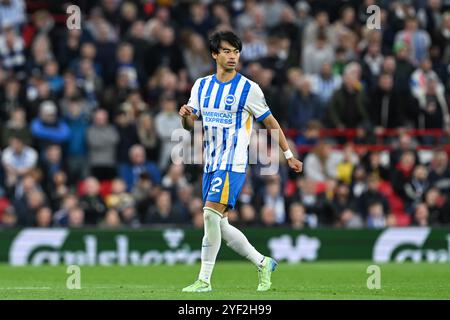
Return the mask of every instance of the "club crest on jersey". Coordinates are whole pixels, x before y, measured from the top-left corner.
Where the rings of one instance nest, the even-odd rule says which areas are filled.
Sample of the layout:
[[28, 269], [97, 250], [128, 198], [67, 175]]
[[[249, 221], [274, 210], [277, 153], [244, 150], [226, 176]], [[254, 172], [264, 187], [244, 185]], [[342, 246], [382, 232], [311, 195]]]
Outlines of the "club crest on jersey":
[[225, 103], [226, 107], [230, 107], [235, 103], [236, 99], [234, 95], [230, 94], [228, 94], [225, 98]]

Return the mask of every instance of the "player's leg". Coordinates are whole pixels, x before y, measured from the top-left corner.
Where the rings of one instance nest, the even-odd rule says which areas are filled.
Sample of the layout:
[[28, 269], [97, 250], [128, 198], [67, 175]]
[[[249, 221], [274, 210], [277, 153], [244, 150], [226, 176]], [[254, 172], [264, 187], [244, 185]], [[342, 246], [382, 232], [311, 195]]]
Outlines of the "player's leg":
[[216, 173], [212, 174], [205, 174], [203, 181], [203, 196], [205, 204], [204, 211], [204, 236], [202, 240], [201, 259], [201, 267], [198, 279], [194, 284], [183, 289], [184, 292], [202, 292], [211, 291], [211, 286], [210, 282], [216, 259], [221, 243], [220, 221], [227, 206], [220, 203], [221, 196], [224, 183], [224, 178], [220, 176], [220, 173]]
[[[271, 288], [271, 273], [276, 269], [277, 264], [273, 258], [266, 257], [256, 250], [253, 245], [251, 245], [246, 236], [237, 228], [229, 224], [228, 219], [225, 212], [224, 218], [221, 219], [220, 226], [222, 237], [226, 244], [236, 252], [251, 261], [258, 269], [259, 280], [258, 291], [265, 291]], [[240, 193], [245, 183], [246, 175], [238, 173], [230, 172], [229, 177], [230, 193], [228, 199], [228, 207], [234, 208]]]
[[265, 291], [271, 288], [271, 274], [275, 269], [277, 265], [276, 261], [270, 257], [266, 257], [256, 250], [250, 243], [244, 234], [237, 228], [229, 224], [227, 216], [221, 220], [220, 226], [222, 234], [222, 238], [226, 241], [227, 245], [239, 254], [252, 262], [258, 269], [259, 282], [257, 290], [260, 291]]
[[211, 277], [217, 256], [218, 252], [219, 252], [222, 239], [221, 238], [220, 222], [226, 207], [225, 205], [216, 202], [206, 201], [204, 209], [204, 236], [202, 241], [201, 258], [201, 267], [199, 275], [199, 279], [207, 283], [210, 283]]

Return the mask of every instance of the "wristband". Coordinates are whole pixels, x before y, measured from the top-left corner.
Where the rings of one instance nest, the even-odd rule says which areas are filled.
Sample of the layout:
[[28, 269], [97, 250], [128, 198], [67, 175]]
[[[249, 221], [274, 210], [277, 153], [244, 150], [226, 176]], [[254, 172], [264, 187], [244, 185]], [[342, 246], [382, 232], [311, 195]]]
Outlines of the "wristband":
[[286, 159], [288, 160], [294, 156], [291, 150], [289, 148], [287, 151], [283, 152]]

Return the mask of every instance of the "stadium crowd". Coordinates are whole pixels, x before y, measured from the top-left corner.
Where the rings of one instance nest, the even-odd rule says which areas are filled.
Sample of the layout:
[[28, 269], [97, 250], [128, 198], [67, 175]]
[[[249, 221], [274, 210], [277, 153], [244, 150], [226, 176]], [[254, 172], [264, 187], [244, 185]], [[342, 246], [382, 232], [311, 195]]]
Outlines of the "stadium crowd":
[[[399, 225], [439, 226], [450, 225], [450, 169], [447, 145], [450, 131], [449, 99], [450, 69], [450, 1], [440, 0], [363, 1], [341, 0], [277, 1], [273, 0], [195, 1], [102, 0], [78, 1], [82, 12], [81, 29], [69, 30], [59, 18], [69, 3], [58, 1], [39, 1], [50, 5], [40, 8], [25, 0], [0, 0], [0, 226], [77, 227], [91, 226], [112, 228], [172, 223], [203, 227], [201, 191], [202, 164], [172, 164], [171, 152], [176, 143], [171, 140], [171, 133], [182, 127], [177, 109], [189, 99], [191, 86], [196, 79], [216, 71], [208, 47], [208, 35], [217, 30], [233, 30], [243, 39], [239, 71], [260, 85], [272, 112], [289, 134], [293, 146], [297, 146], [304, 165], [303, 174], [290, 173], [281, 155], [279, 175], [260, 175], [265, 166], [262, 162], [249, 167], [249, 174], [236, 209], [229, 212], [229, 221], [239, 226], [289, 226], [300, 229], [327, 226], [346, 228], [380, 228]], [[380, 7], [380, 28], [369, 29], [367, 7], [374, 4]], [[356, 130], [351, 138], [343, 134], [324, 137], [319, 133], [332, 127], [338, 133]], [[425, 130], [423, 135], [411, 134], [410, 129]], [[427, 134], [436, 128], [441, 134]], [[359, 148], [373, 145], [383, 148]]]

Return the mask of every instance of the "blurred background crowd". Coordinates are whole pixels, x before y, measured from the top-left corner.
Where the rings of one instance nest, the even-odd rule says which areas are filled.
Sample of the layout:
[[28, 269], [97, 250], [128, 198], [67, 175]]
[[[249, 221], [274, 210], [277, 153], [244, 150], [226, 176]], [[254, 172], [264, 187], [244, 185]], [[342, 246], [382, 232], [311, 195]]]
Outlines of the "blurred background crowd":
[[[383, 228], [389, 226], [450, 226], [449, 108], [450, 58], [450, 0], [359, 0], [260, 1], [90, 0], [78, 1], [0, 0], [0, 226], [76, 227], [91, 226], [106, 228], [131, 227], [169, 223], [202, 227], [201, 164], [174, 164], [171, 160], [171, 132], [182, 127], [177, 109], [189, 99], [191, 86], [196, 79], [214, 72], [215, 67], [208, 48], [208, 36], [216, 30], [233, 30], [242, 38], [243, 46], [239, 71], [259, 84], [274, 115], [280, 122], [305, 167], [301, 175], [290, 173], [281, 155], [279, 175], [262, 176], [263, 162], [250, 166], [247, 180], [236, 209], [229, 212], [229, 221], [238, 226], [290, 226], [297, 229], [327, 226], [343, 228]], [[82, 9], [81, 29], [69, 30], [66, 25], [66, 7], [74, 3]], [[380, 29], [369, 29], [367, 7], [375, 4], [380, 7]]]

